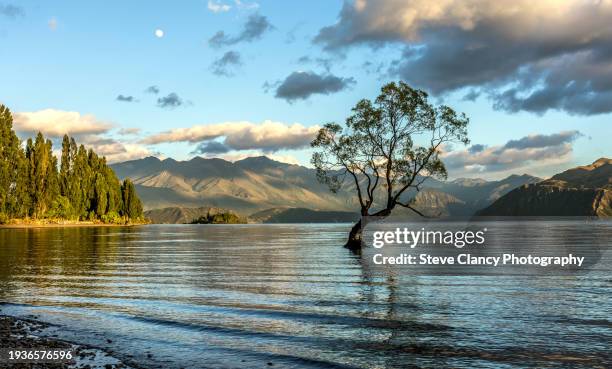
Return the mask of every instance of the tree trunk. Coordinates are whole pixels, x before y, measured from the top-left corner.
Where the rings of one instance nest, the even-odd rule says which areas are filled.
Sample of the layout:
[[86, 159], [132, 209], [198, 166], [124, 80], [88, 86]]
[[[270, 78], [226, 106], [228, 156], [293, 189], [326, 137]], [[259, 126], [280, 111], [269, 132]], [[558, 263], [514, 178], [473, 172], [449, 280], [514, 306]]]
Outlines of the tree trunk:
[[[362, 217], [352, 228], [350, 232], [346, 243], [344, 247], [349, 249], [355, 251], [361, 250], [362, 244], [362, 233], [364, 224], [363, 223], [364, 217], [366, 217], [369, 215], [362, 215]], [[388, 217], [393, 209], [394, 208], [385, 208], [374, 214], [369, 216], [383, 218]]]
[[361, 248], [362, 226], [362, 222], [360, 219], [352, 228], [349, 234], [348, 240], [347, 241], [344, 247], [349, 249], [353, 251], [360, 250]]

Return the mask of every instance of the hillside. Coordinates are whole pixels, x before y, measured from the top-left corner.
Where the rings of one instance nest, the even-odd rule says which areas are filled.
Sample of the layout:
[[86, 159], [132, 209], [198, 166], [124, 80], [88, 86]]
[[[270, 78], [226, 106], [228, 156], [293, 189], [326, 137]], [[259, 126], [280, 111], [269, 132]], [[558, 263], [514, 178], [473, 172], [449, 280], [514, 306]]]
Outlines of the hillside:
[[604, 158], [600, 158], [590, 165], [576, 167], [565, 171], [552, 177], [551, 180], [564, 181], [568, 186], [594, 188], [602, 188], [612, 186], [612, 159]]
[[[147, 210], [170, 207], [196, 208], [203, 206], [229, 209], [243, 216], [274, 208], [302, 208], [321, 211], [355, 212], [358, 208], [353, 186], [349, 182], [334, 195], [325, 186], [317, 181], [314, 169], [278, 162], [262, 156], [231, 162], [220, 159], [206, 159], [199, 157], [186, 161], [178, 161], [171, 159], [160, 160], [153, 157], [112, 165], [119, 178], [131, 178]], [[524, 184], [538, 182], [540, 178], [525, 175], [509, 177], [499, 181], [466, 179], [444, 182], [431, 179], [426, 182], [425, 190], [417, 196], [417, 207], [428, 214], [469, 215], [491, 203], [514, 188]], [[414, 196], [413, 192], [406, 196]]]
[[303, 208], [273, 208], [249, 215], [249, 221], [257, 223], [349, 223], [357, 221], [360, 217], [358, 212], [328, 211], [319, 211]]
[[451, 209], [450, 213], [453, 215], [470, 215], [477, 211], [489, 205], [512, 190], [523, 185], [537, 183], [543, 179], [525, 174], [521, 175], [511, 175], [499, 181], [487, 181], [480, 179], [458, 179], [447, 182], [436, 182], [429, 185], [432, 189], [451, 195], [459, 201], [463, 202], [464, 206]]
[[147, 209], [152, 209], [170, 206], [206, 206], [228, 208], [244, 215], [274, 207], [305, 207], [317, 209], [346, 209], [351, 207], [352, 197], [342, 196], [335, 196], [329, 192], [325, 186], [318, 183], [313, 170], [304, 167], [277, 162], [264, 157], [243, 159], [234, 163], [219, 159], [205, 159], [197, 157], [189, 161], [176, 161], [172, 159], [161, 160], [151, 157], [145, 159], [113, 165], [113, 169], [121, 177], [130, 177], [134, 181]]
[[554, 176], [549, 179], [536, 184], [522, 186], [510, 192], [496, 201], [488, 207], [479, 212], [478, 215], [489, 216], [612, 216], [612, 159], [601, 158], [592, 164], [567, 170]]

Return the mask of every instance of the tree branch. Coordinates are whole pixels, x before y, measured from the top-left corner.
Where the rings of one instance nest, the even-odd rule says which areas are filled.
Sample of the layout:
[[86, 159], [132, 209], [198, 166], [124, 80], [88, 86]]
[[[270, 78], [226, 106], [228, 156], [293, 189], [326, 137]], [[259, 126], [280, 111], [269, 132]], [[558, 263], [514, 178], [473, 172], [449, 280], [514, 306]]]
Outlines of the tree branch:
[[409, 205], [411, 204], [406, 204], [399, 202], [397, 202], [395, 203], [403, 207], [407, 208], [411, 210], [422, 217], [427, 218], [431, 218], [430, 216], [426, 215]]

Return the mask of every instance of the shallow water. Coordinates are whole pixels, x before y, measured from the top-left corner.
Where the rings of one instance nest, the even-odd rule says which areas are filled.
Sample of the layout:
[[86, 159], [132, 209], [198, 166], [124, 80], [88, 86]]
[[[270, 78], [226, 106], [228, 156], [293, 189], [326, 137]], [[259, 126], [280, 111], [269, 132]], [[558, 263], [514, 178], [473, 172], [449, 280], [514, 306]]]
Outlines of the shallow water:
[[172, 368], [248, 368], [255, 367], [308, 368], [345, 367], [384, 368], [423, 367], [610, 367], [612, 334], [612, 270], [609, 259], [600, 269], [584, 275], [548, 277], [520, 276], [417, 276], [373, 273], [362, 259], [341, 247], [350, 225], [159, 225], [131, 228], [0, 229], [0, 313], [24, 317], [33, 315], [56, 326], [45, 332], [111, 350], [115, 356], [149, 367]]

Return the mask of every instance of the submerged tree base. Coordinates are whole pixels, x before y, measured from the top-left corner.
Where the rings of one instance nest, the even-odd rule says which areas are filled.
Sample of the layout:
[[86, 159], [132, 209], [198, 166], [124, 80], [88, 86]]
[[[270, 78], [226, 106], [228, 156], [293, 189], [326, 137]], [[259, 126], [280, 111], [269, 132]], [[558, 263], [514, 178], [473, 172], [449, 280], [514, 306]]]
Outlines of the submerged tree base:
[[361, 241], [359, 240], [350, 239], [345, 243], [344, 247], [352, 251], [360, 251], [361, 249]]
[[346, 244], [343, 246], [346, 248], [353, 251], [361, 250], [362, 244], [362, 220], [359, 220], [352, 228], [349, 234]]

